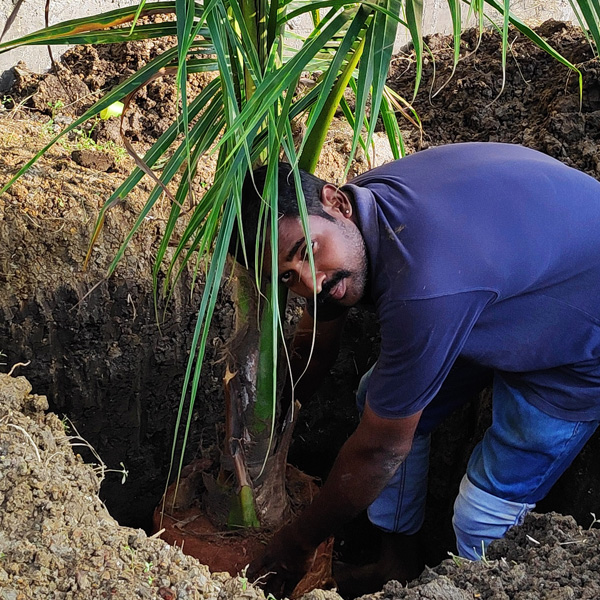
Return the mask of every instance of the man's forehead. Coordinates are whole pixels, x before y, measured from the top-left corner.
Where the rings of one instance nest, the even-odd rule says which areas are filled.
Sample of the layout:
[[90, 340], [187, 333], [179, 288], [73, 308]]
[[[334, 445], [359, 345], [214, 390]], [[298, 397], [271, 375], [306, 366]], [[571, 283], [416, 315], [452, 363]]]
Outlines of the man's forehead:
[[[296, 239], [305, 238], [304, 229], [301, 220], [299, 216], [284, 216], [278, 220], [278, 242], [280, 250], [282, 249], [282, 243], [287, 245], [296, 243]], [[312, 216], [309, 216], [307, 225], [308, 227], [308, 233], [310, 233]]]

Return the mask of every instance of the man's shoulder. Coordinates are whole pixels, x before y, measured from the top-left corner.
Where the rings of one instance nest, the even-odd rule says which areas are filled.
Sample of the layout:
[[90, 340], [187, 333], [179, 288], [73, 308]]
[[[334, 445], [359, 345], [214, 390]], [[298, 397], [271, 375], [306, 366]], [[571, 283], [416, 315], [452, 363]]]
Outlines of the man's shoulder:
[[447, 144], [423, 149], [399, 159], [386, 163], [359, 175], [347, 183], [358, 186], [367, 186], [379, 183], [383, 183], [399, 175], [411, 176], [416, 173], [427, 178], [438, 178], [443, 170], [455, 171], [457, 167], [471, 169], [479, 165], [484, 166], [497, 165], [499, 169], [509, 172], [511, 168], [510, 161], [538, 161], [553, 167], [565, 166], [557, 160], [539, 151], [516, 144], [489, 142], [465, 142], [453, 144]]

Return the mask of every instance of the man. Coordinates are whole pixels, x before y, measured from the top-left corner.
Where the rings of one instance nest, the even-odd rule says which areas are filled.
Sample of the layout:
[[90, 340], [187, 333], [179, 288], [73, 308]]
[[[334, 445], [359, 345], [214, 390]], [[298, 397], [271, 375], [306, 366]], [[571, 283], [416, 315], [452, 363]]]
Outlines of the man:
[[[477, 560], [491, 541], [501, 537], [543, 498], [597, 428], [600, 410], [600, 183], [538, 152], [512, 145], [471, 143], [444, 146], [420, 152], [361, 175], [340, 189], [304, 173], [301, 182], [308, 203], [310, 239], [305, 239], [296, 204], [293, 178], [285, 164], [279, 167], [279, 282], [308, 301], [294, 340], [295, 374], [302, 372], [308, 359], [313, 325], [317, 328], [316, 347], [295, 395], [305, 400], [334, 361], [346, 312], [364, 297], [374, 301], [381, 328], [381, 353], [375, 366], [363, 379], [358, 397], [363, 409], [360, 424], [342, 448], [318, 497], [297, 520], [281, 530], [251, 570], [252, 574], [270, 573], [272, 590], [285, 583], [289, 590], [310, 564], [316, 545], [368, 506], [371, 521], [401, 543], [412, 540], [423, 522], [428, 462], [429, 435], [433, 428], [476, 390], [493, 381], [493, 423], [473, 452], [456, 501], [453, 521], [459, 555]], [[246, 247], [254, 249], [262, 172], [246, 184], [243, 195]], [[308, 243], [312, 247], [316, 274], [309, 268]]]

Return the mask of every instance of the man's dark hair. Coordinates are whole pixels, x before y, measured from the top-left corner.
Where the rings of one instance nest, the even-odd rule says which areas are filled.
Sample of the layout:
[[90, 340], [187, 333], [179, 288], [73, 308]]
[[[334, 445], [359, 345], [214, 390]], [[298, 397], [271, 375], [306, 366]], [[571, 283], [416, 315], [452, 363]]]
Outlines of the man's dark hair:
[[[249, 262], [253, 261], [258, 236], [262, 235], [262, 225], [259, 221], [261, 210], [262, 197], [267, 170], [267, 166], [263, 166], [247, 174], [242, 188], [241, 207], [243, 235], [247, 255]], [[278, 166], [278, 217], [290, 216], [295, 217], [299, 216], [298, 198], [296, 192], [294, 175], [291, 166], [287, 163], [280, 162]], [[309, 173], [300, 170], [300, 179], [308, 214], [320, 216], [329, 220], [333, 220], [332, 216], [325, 212], [321, 200], [321, 192], [327, 182]], [[229, 251], [240, 263], [244, 263], [244, 256], [241, 244], [242, 238], [237, 219], [233, 231]]]

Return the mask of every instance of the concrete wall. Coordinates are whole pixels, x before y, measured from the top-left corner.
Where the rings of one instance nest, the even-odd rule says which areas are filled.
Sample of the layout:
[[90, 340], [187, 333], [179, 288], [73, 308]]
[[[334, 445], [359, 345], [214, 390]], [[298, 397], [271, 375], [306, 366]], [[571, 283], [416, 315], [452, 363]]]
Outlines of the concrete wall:
[[[52, 0], [50, 7], [50, 23], [54, 24], [63, 20], [77, 18], [134, 4], [138, 0]], [[561, 20], [574, 20], [569, 4], [569, 0], [512, 0], [511, 4], [516, 15], [535, 24], [550, 18]], [[6, 37], [9, 40], [29, 33], [44, 26], [44, 0], [24, 0], [17, 18]], [[47, 69], [50, 63], [46, 47], [29, 47], [16, 50], [0, 55], [0, 73], [13, 66], [22, 59], [32, 71], [42, 72]], [[424, 30], [425, 34], [434, 32], [447, 33], [451, 32], [451, 23], [446, 0], [424, 0]], [[0, 0], [0, 28], [3, 28], [17, 0]], [[405, 32], [401, 30], [395, 47], [399, 48], [409, 40]], [[306, 25], [298, 20], [294, 25], [298, 31], [306, 30]], [[56, 57], [67, 47], [62, 46], [53, 48]], [[464, 10], [465, 16], [469, 9], [465, 4]]]

